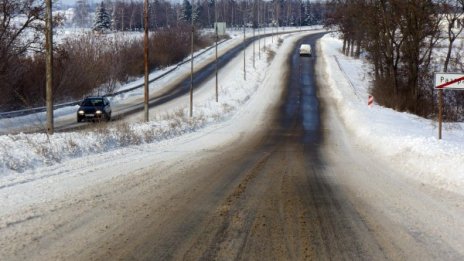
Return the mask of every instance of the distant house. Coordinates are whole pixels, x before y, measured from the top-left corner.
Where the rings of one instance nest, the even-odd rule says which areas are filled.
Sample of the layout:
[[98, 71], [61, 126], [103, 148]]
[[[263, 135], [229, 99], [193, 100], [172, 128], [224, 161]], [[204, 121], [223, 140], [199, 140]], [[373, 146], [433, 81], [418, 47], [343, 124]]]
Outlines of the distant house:
[[[451, 25], [452, 31], [455, 33], [459, 33], [461, 34], [457, 37], [460, 38], [464, 38], [464, 16], [462, 15], [458, 16], [457, 17]], [[449, 25], [448, 18], [447, 20], [444, 14], [441, 23], [442, 32], [445, 34], [444, 37], [445, 37], [449, 27]]]

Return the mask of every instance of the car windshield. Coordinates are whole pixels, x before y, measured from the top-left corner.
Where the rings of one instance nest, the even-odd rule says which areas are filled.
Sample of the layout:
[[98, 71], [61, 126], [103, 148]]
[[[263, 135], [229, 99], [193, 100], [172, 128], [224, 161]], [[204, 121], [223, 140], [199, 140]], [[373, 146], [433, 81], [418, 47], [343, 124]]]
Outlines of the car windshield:
[[103, 104], [103, 99], [86, 99], [82, 102], [82, 106], [102, 106]]

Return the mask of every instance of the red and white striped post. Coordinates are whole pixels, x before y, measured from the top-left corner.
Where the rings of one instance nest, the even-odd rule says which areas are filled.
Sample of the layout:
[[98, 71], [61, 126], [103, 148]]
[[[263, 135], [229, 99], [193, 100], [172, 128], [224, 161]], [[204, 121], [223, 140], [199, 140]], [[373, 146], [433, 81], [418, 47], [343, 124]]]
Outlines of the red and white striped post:
[[368, 98], [368, 105], [371, 109], [373, 107], [374, 99], [375, 98], [371, 95], [369, 95]]

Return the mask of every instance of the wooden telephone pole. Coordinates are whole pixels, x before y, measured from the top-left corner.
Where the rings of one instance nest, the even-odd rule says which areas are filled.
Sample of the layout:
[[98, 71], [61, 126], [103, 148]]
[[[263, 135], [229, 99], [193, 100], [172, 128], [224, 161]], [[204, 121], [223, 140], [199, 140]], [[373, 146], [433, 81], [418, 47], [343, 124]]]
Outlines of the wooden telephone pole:
[[46, 62], [46, 100], [47, 122], [47, 126], [46, 126], [48, 134], [54, 134], [53, 99], [52, 91], [53, 87], [53, 35], [52, 12], [52, 0], [46, 0], [46, 40], [45, 44]]
[[148, 0], [144, 0], [144, 121], [147, 122], [149, 121], [149, 92], [148, 83], [149, 79], [148, 78], [149, 71], [148, 64], [148, 57], [149, 53], [148, 44], [148, 8], [149, 10]]
[[190, 93], [190, 105], [189, 116], [192, 117], [193, 115], [193, 82], [194, 62], [194, 16], [194, 0], [192, 0], [191, 22], [191, 66]]
[[217, 7], [217, 0], [215, 0], [214, 4], [215, 12], [215, 34], [216, 38], [215, 49], [215, 82], [216, 98], [216, 102], [218, 102], [218, 39], [218, 24], [217, 14], [218, 16]]

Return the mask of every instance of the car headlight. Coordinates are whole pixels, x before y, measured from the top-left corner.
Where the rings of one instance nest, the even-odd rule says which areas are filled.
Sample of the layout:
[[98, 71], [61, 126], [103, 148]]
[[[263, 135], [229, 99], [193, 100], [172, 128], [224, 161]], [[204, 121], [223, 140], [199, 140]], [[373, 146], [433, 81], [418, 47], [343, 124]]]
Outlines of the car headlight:
[[96, 113], [97, 114], [101, 114], [103, 112], [101, 110], [97, 110]]
[[84, 111], [83, 110], [79, 110], [78, 113], [78, 114], [83, 115], [84, 115]]

